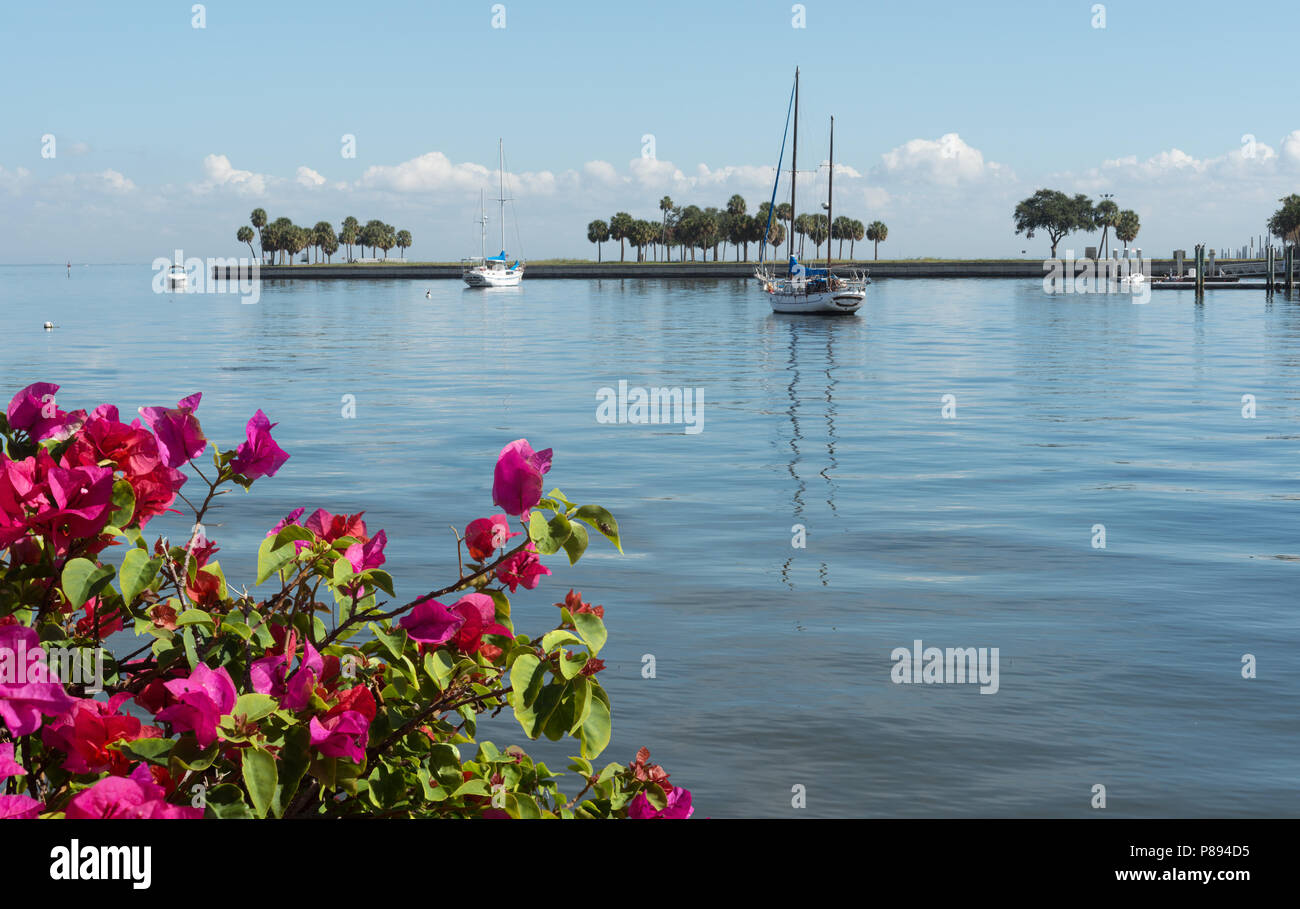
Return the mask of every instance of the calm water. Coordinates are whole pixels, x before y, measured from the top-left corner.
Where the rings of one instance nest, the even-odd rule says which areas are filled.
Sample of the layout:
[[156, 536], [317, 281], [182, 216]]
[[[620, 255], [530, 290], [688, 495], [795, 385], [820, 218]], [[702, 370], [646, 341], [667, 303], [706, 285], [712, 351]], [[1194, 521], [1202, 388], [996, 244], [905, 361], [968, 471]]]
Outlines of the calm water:
[[[1158, 292], [1145, 307], [1122, 297], [1047, 297], [1035, 281], [879, 281], [859, 318], [827, 320], [771, 315], [760, 292], [741, 281], [532, 281], [519, 291], [471, 292], [452, 282], [268, 282], [257, 306], [227, 296], [153, 295], [148, 267], [0, 268], [1, 397], [38, 378], [60, 383], [65, 408], [114, 401], [126, 412], [202, 390], [206, 434], [231, 448], [256, 407], [268, 412], [291, 459], [278, 477], [226, 500], [210, 530], [228, 574], [250, 579], [262, 532], [294, 506], [359, 511], [389, 534], [389, 565], [408, 600], [455, 574], [449, 527], [490, 512], [491, 467], [500, 445], [520, 436], [556, 451], [551, 479], [573, 499], [607, 505], [621, 521], [627, 557], [595, 543], [579, 567], [551, 557], [554, 575], [514, 605], [518, 628], [542, 631], [570, 586], [606, 607], [611, 636], [603, 679], [614, 701], [615, 735], [606, 759], [626, 761], [643, 742], [695, 799], [698, 816], [1300, 815], [1297, 582], [1300, 578], [1300, 304], [1252, 293], [1211, 292], [1200, 307], [1186, 293]], [[602, 425], [595, 420], [596, 389], [618, 383], [704, 389], [704, 432], [688, 436], [680, 426]], [[973, 685], [893, 685], [890, 651], [919, 639], [931, 646], [1000, 648], [1000, 691], [982, 696]], [[1096, 783], [1108, 787], [1105, 813], [1088, 807]], [[490, 734], [503, 744], [523, 737], [502, 722]], [[1258, 678], [1240, 677], [1245, 653], [1258, 658]], [[793, 785], [807, 787], [807, 809], [791, 809]], [[807, 527], [807, 549], [791, 547], [793, 524]], [[654, 654], [658, 678], [642, 679], [642, 655]], [[941, 417], [941, 396], [955, 395], [956, 419]], [[1242, 395], [1256, 396], [1257, 418], [1242, 418]], [[1092, 547], [1092, 525], [1105, 524], [1107, 548]], [[341, 417], [342, 397], [355, 395], [356, 419]], [[534, 747], [548, 758], [571, 750], [544, 742]]]

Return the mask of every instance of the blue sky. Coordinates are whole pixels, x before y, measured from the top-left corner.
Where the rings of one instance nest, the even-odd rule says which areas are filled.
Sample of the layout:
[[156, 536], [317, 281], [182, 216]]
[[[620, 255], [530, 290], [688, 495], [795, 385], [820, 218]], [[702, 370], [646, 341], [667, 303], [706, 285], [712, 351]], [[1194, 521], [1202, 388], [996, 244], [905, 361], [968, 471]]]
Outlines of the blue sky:
[[[1238, 11], [1218, 4], [1124, 0], [1105, 4], [1105, 28], [1090, 2], [804, 2], [805, 28], [792, 28], [792, 2], [550, 3], [504, 0], [505, 28], [493, 28], [493, 2], [271, 4], [215, 1], [204, 4], [205, 28], [193, 28], [192, 2], [26, 4], [7, 8], [0, 57], [5, 86], [0, 139], [1, 261], [148, 261], [181, 243], [188, 255], [238, 255], [233, 232], [255, 205], [302, 223], [376, 217], [414, 232], [413, 258], [450, 259], [474, 252], [478, 187], [495, 183], [496, 137], [504, 136], [525, 255], [590, 255], [584, 224], [622, 209], [657, 218], [657, 199], [718, 205], [737, 191], [754, 207], [768, 195], [794, 64], [803, 68], [802, 151], [810, 168], [826, 156], [826, 118], [836, 115], [837, 210], [863, 220], [881, 218], [891, 226], [884, 254], [902, 256], [1040, 254], [1046, 243], [1015, 238], [1009, 219], [1014, 202], [1041, 186], [1115, 196], [1142, 216], [1147, 248], [1246, 242], [1286, 193], [1300, 191], [1300, 106], [1286, 103], [1278, 39], [1295, 17], [1293, 4], [1260, 1]], [[341, 156], [342, 135], [356, 136], [356, 158]], [[802, 196], [809, 201], [825, 189], [823, 172]], [[45, 134], [56, 137], [56, 157], [41, 157]], [[641, 155], [646, 134], [654, 135], [654, 162]]]

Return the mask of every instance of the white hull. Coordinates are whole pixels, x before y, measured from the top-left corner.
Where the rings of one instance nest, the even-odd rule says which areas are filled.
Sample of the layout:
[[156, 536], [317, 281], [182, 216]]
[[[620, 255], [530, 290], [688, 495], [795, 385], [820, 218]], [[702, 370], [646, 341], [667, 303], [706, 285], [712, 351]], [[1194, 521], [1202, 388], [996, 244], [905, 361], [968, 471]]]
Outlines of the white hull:
[[463, 272], [463, 279], [469, 287], [514, 287], [520, 285], [523, 275], [523, 266], [512, 269], [496, 269], [481, 267], [468, 269]]
[[865, 292], [860, 290], [833, 290], [829, 291], [806, 293], [773, 291], [769, 296], [773, 311], [779, 313], [829, 314], [849, 314], [857, 312], [865, 300]]

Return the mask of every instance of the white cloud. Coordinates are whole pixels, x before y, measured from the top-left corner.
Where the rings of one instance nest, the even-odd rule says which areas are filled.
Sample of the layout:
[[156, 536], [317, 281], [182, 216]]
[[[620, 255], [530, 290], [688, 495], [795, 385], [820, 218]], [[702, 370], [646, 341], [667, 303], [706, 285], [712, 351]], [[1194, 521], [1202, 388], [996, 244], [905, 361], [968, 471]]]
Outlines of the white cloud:
[[326, 178], [316, 171], [305, 166], [298, 166], [297, 172], [296, 182], [301, 185], [314, 188], [322, 185], [326, 182]]
[[264, 195], [270, 178], [264, 175], [234, 168], [226, 155], [209, 154], [203, 160], [203, 169], [206, 180], [203, 184], [198, 184], [195, 188], [201, 191], [207, 191], [217, 187], [229, 187], [241, 194], [250, 195]]
[[882, 155], [882, 174], [892, 178], [950, 186], [992, 177], [1009, 177], [1010, 173], [1005, 167], [994, 162], [985, 162], [983, 154], [962, 140], [957, 133], [946, 133], [937, 140], [913, 139]]

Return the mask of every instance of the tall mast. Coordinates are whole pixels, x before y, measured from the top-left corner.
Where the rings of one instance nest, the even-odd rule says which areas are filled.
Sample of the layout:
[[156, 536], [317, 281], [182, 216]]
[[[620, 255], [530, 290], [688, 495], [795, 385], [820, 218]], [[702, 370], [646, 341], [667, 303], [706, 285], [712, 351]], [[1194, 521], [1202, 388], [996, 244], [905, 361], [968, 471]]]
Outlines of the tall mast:
[[791, 217], [788, 241], [789, 247], [788, 256], [793, 256], [794, 230], [794, 220], [796, 216], [795, 206], [797, 175], [797, 145], [799, 101], [799, 70], [797, 66], [795, 82], [794, 125], [791, 176]]
[[487, 220], [485, 215], [484, 202], [484, 195], [481, 187], [480, 194], [480, 219], [482, 239], [482, 257], [484, 261], [484, 266], [486, 263], [486, 228]]
[[831, 226], [833, 222], [832, 212], [833, 196], [833, 178], [834, 158], [833, 151], [834, 119], [832, 115], [830, 129], [830, 143], [828, 185], [827, 218], [828, 230], [828, 251], [827, 258], [828, 280], [830, 276], [832, 246], [831, 239]]
[[504, 253], [504, 240], [505, 236], [504, 217], [504, 205], [505, 201], [504, 192], [504, 169], [503, 140], [499, 138], [499, 192], [501, 231], [501, 252]]

